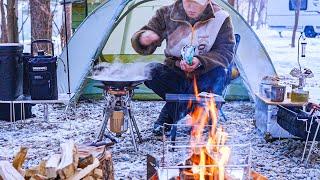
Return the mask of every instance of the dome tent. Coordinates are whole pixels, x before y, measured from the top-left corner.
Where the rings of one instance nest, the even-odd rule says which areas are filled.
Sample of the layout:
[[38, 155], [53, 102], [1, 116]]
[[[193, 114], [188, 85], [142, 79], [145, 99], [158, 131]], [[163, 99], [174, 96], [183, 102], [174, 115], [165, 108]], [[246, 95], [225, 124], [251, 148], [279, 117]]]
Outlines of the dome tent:
[[[163, 61], [163, 56], [164, 42], [162, 47], [157, 49], [153, 56], [140, 56], [132, 49], [130, 40], [132, 35], [145, 24], [154, 14], [156, 10], [162, 6], [175, 2], [171, 0], [107, 0], [95, 9], [80, 25], [68, 43], [69, 53], [69, 67], [70, 87], [71, 93], [75, 93], [74, 99], [78, 98], [88, 81], [87, 78], [96, 58], [97, 59], [102, 52], [108, 61], [119, 59], [125, 61], [146, 60], [144, 61], [156, 60]], [[241, 39], [235, 59], [235, 61], [240, 71], [242, 79], [249, 93], [253, 97], [254, 93], [258, 92], [260, 80], [267, 75], [275, 75], [276, 73], [273, 65], [263, 45], [255, 33], [238, 12], [233, 9], [228, 3], [222, 0], [213, 1], [219, 5], [231, 15], [234, 26], [235, 33], [240, 35]], [[65, 71], [67, 63], [66, 49], [60, 56], [61, 60], [59, 63], [58, 75], [59, 89], [59, 93], [67, 93], [69, 84], [67, 80], [68, 73]]]

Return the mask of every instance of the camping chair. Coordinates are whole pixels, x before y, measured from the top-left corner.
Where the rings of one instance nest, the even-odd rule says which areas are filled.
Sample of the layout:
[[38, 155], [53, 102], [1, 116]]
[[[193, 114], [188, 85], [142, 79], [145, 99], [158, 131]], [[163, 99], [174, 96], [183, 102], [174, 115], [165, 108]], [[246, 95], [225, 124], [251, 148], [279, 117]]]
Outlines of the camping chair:
[[313, 26], [305, 26], [304, 31], [303, 31], [306, 37], [309, 38], [315, 38], [316, 36], [320, 35], [320, 33], [315, 32], [315, 30]]
[[[235, 68], [237, 72], [238, 71], [237, 66], [235, 62], [235, 57], [241, 38], [242, 37], [238, 34], [235, 34], [235, 38], [236, 42], [234, 50], [234, 55], [235, 53], [234, 57], [230, 63], [227, 69], [227, 80], [226, 84], [227, 84], [224, 90], [222, 95], [224, 99], [226, 97], [227, 91], [230, 85], [230, 82], [238, 77], [239, 76], [233, 77], [232, 72]], [[222, 114], [224, 117], [223, 111]]]

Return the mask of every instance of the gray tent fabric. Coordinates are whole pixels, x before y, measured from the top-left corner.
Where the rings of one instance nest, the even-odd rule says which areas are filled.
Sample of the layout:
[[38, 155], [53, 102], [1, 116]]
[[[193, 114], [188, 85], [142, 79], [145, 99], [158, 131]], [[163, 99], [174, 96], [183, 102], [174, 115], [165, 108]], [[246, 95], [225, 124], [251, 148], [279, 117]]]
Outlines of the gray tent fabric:
[[[99, 6], [87, 17], [74, 34], [68, 43], [69, 51], [70, 85], [71, 93], [75, 94], [74, 99], [78, 98], [86, 82], [86, 78], [90, 72], [95, 59], [100, 55], [103, 49], [105, 54], [126, 54], [130, 55], [135, 53], [131, 47], [130, 38], [132, 34], [152, 17], [155, 10], [163, 5], [173, 3], [173, 0], [142, 0], [138, 1], [126, 0], [109, 0]], [[222, 0], [215, 0], [215, 2], [228, 11], [232, 18], [235, 32], [241, 36], [241, 41], [239, 45], [235, 61], [239, 68], [242, 77], [249, 92], [252, 97], [259, 91], [259, 83], [264, 76], [271, 75], [276, 75], [276, 71], [266, 50], [255, 33], [239, 13], [235, 10], [226, 2]], [[66, 50], [64, 49], [60, 57], [61, 61], [58, 66], [58, 79], [59, 93], [66, 93], [68, 90], [68, 81], [66, 67], [67, 63]], [[124, 14], [128, 16], [119, 24], [119, 17]], [[163, 54], [163, 48], [159, 48], [155, 53]], [[136, 8], [130, 8], [136, 4], [140, 5]], [[127, 8], [127, 12], [123, 11]]]
[[[77, 98], [80, 94], [80, 91], [85, 83], [87, 75], [88, 75], [96, 58], [100, 55], [105, 44], [113, 29], [114, 24], [130, 0], [110, 0], [105, 2], [98, 7], [86, 18], [73, 35], [68, 43], [68, 48], [70, 87], [71, 94], [75, 94], [73, 98]], [[58, 64], [58, 89], [60, 94], [68, 93], [68, 84], [67, 61], [67, 57], [66, 48], [64, 48], [62, 53], [60, 56], [60, 60]]]

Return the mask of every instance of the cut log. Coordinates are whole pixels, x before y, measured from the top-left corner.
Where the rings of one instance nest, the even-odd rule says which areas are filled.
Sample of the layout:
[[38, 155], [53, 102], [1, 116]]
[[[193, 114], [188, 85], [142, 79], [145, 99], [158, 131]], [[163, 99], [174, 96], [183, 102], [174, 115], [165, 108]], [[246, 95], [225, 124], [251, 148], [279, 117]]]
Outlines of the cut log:
[[84, 168], [93, 163], [94, 159], [93, 155], [91, 153], [90, 155], [84, 158], [80, 157], [79, 156], [79, 161], [78, 168], [84, 169]]
[[103, 173], [102, 169], [94, 169], [93, 175], [96, 179], [103, 178]]
[[91, 146], [84, 144], [78, 146], [78, 152], [79, 158], [85, 158], [91, 155], [93, 155], [93, 157], [95, 157], [99, 159], [99, 160], [104, 157], [104, 152], [106, 151], [105, 146], [98, 146], [100, 147]]
[[25, 176], [26, 178], [30, 178], [34, 176], [39, 173], [39, 167], [37, 166], [30, 168], [25, 171]]
[[61, 159], [61, 155], [59, 154], [55, 154], [53, 155], [48, 159], [45, 169], [46, 169], [46, 173], [45, 173], [48, 178], [56, 178], [57, 176], [57, 170]]
[[58, 174], [61, 179], [66, 179], [74, 175], [75, 173], [76, 168], [78, 164], [78, 159], [77, 150], [73, 141], [70, 140], [65, 143], [62, 143], [61, 145], [62, 155], [60, 163], [58, 167]]
[[39, 174], [37, 174], [33, 176], [29, 179], [32, 180], [46, 180], [50, 179], [46, 177]]
[[91, 176], [87, 176], [82, 179], [83, 180], [95, 180], [95, 178]]
[[104, 180], [112, 180], [116, 179], [114, 177], [114, 170], [112, 158], [111, 153], [108, 151], [106, 151], [104, 156], [105, 157], [100, 160], [100, 162], [101, 162], [99, 167], [97, 168], [102, 169], [103, 173]]
[[94, 156], [92, 157], [98, 158], [100, 162], [100, 164], [98, 168], [102, 170], [103, 174], [103, 179], [106, 180], [114, 180], [114, 171], [111, 153], [107, 151], [106, 150], [106, 146], [98, 146], [100, 147], [91, 146], [84, 144], [78, 146], [78, 152], [80, 159], [83, 158], [87, 157], [91, 154]]
[[1, 175], [2, 179], [7, 180], [24, 180], [23, 176], [21, 176], [19, 172], [12, 166], [12, 164], [6, 161], [0, 161], [0, 177]]
[[41, 161], [39, 165], [39, 175], [44, 176], [46, 175], [46, 161]]
[[100, 163], [98, 159], [96, 157], [94, 160], [94, 163], [90, 165], [89, 165], [85, 168], [73, 175], [72, 177], [68, 178], [68, 180], [78, 180], [85, 177], [89, 174], [96, 168], [98, 167]]
[[16, 155], [13, 160], [13, 167], [17, 170], [21, 169], [24, 162], [25, 161], [28, 149], [25, 147], [21, 147], [19, 152]]

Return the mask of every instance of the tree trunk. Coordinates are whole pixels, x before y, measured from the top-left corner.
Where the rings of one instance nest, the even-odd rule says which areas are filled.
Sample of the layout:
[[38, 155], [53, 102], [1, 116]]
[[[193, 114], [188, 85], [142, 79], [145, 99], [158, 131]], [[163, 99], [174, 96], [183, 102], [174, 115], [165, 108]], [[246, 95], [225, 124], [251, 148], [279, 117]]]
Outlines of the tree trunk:
[[[62, 17], [62, 22], [63, 22], [60, 34], [61, 40], [61, 46], [62, 48], [65, 47], [66, 44], [71, 37], [72, 35], [72, 5], [73, 4], [70, 3], [66, 4], [66, 23], [67, 29], [66, 28], [65, 30], [65, 25], [64, 21], [65, 23], [64, 13]], [[65, 31], [67, 30], [67, 35], [68, 39], [66, 41], [66, 33]]]
[[296, 4], [295, 17], [295, 21], [293, 29], [292, 39], [291, 43], [291, 47], [295, 47], [295, 43], [296, 33], [298, 26], [299, 20], [300, 10], [301, 4], [301, 0], [296, 0]]
[[247, 19], [248, 24], [250, 21], [250, 14], [251, 10], [252, 0], [248, 0], [249, 5], [248, 6]]
[[239, 11], [239, 7], [240, 5], [239, 0], [236, 0], [236, 10]]
[[8, 37], [6, 18], [5, 13], [3, 0], [0, 0], [0, 12], [1, 18], [0, 16], [1, 20], [1, 32], [0, 43], [8, 43]]
[[267, 0], [260, 0], [259, 8], [258, 13], [257, 28], [258, 29], [260, 28], [263, 23], [264, 19], [264, 14], [263, 12], [265, 11]]
[[7, 0], [7, 26], [8, 38], [8, 42], [13, 43], [18, 43], [19, 41], [18, 24], [18, 16], [17, 18], [18, 11], [18, 1], [16, 0]]
[[[33, 41], [39, 39], [45, 39], [52, 40], [52, 15], [50, 9], [50, 1], [46, 0], [30, 0], [29, 6], [30, 4], [31, 24], [31, 40]], [[36, 52], [40, 50], [44, 50], [46, 52], [51, 53], [50, 46], [46, 44], [38, 44], [34, 45], [34, 51]]]
[[231, 6], [235, 7], [235, 0], [228, 0], [228, 2]]
[[256, 1], [258, 0], [252, 0], [252, 7], [251, 12], [250, 25], [253, 26], [254, 26], [255, 22], [256, 7], [257, 2]]

